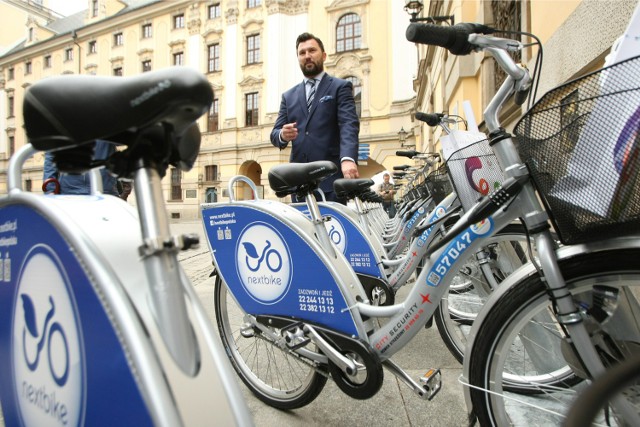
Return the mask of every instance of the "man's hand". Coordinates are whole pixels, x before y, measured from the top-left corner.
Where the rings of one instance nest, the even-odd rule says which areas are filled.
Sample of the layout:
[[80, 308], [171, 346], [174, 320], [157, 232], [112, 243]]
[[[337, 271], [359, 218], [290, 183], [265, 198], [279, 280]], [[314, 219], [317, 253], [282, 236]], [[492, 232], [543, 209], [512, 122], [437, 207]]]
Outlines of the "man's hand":
[[281, 130], [280, 137], [283, 141], [288, 142], [292, 141], [297, 138], [298, 135], [297, 122], [292, 122], [294, 123], [289, 123], [284, 125]]
[[359, 178], [359, 174], [358, 172], [357, 165], [355, 162], [348, 160], [343, 160], [341, 163], [341, 168], [344, 178], [350, 179], [354, 179]]

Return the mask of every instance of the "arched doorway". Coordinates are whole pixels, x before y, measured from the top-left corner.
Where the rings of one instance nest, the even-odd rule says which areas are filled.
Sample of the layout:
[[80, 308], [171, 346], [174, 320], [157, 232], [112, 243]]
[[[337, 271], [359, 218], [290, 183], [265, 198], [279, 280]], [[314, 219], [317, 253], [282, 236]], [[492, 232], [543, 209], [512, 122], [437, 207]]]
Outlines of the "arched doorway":
[[264, 190], [261, 184], [261, 180], [262, 168], [258, 162], [251, 160], [243, 163], [239, 169], [239, 174], [247, 177], [254, 183], [258, 191], [258, 195], [254, 195], [250, 187], [246, 183], [242, 182], [237, 183], [234, 192], [236, 200], [250, 200], [256, 198], [263, 198], [264, 194]]

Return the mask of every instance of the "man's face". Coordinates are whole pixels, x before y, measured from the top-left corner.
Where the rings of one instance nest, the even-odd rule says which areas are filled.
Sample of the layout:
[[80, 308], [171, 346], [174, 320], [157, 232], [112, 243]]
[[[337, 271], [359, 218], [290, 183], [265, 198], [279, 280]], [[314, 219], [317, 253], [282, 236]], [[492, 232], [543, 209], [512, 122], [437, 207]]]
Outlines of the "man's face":
[[383, 178], [385, 183], [389, 182], [390, 176], [388, 175], [384, 175]]
[[319, 74], [323, 71], [323, 64], [326, 58], [326, 52], [322, 51], [317, 41], [312, 39], [299, 43], [298, 48], [297, 48], [299, 64], [303, 74], [306, 77], [313, 77]]

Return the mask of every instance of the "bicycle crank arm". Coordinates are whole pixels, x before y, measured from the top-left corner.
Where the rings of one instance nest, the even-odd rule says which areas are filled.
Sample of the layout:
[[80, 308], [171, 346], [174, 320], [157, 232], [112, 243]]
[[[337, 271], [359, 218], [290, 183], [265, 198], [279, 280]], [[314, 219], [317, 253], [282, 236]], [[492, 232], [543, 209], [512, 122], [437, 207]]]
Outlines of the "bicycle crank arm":
[[343, 371], [349, 375], [355, 375], [357, 372], [357, 365], [351, 360], [344, 356], [339, 352], [320, 335], [312, 326], [305, 324], [303, 328], [304, 331], [308, 336], [330, 360]]
[[414, 380], [394, 362], [390, 358], [385, 361], [381, 364], [399, 379], [409, 386], [420, 398], [427, 400], [432, 400], [441, 388], [441, 374], [439, 369], [429, 369], [426, 374], [422, 377], [420, 379], [421, 384]]

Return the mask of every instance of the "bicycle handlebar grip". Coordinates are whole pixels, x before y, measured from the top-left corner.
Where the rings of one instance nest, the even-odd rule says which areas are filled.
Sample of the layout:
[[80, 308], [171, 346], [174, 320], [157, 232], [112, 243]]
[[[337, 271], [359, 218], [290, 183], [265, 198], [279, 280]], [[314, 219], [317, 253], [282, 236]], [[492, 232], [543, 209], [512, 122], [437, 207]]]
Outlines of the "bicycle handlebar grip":
[[468, 36], [475, 33], [488, 34], [495, 32], [492, 28], [481, 24], [465, 23], [461, 23], [448, 27], [431, 24], [411, 23], [406, 30], [406, 40], [416, 43], [439, 46], [445, 48], [455, 55], [466, 55], [472, 52], [475, 46], [468, 42]]
[[409, 150], [411, 151], [396, 151], [396, 156], [401, 156], [405, 157], [412, 158], [418, 154], [420, 153], [414, 150]]
[[444, 114], [440, 113], [427, 113], [417, 112], [416, 111], [415, 116], [416, 119], [424, 122], [429, 126], [433, 127], [438, 125], [443, 117], [444, 117]]
[[397, 166], [393, 166], [393, 170], [398, 170], [403, 171], [411, 167], [412, 166], [406, 165], [401, 165]]

